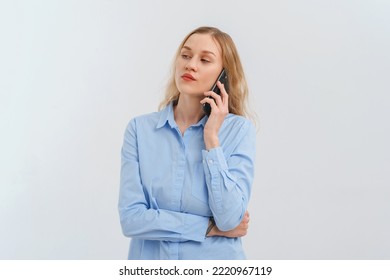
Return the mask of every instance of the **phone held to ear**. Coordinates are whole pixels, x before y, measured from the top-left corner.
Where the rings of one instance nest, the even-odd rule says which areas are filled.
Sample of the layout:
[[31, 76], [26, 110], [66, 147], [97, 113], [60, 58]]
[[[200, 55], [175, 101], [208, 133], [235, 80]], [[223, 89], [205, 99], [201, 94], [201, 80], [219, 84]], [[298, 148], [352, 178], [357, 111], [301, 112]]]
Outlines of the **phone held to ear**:
[[[220, 81], [224, 86], [227, 92], [229, 87], [228, 84], [228, 77], [226, 72], [225, 69], [222, 69], [222, 70], [216, 81], [210, 90], [218, 94], [219, 96], [221, 93], [219, 88], [217, 85], [217, 81]], [[206, 103], [204, 104], [203, 105], [203, 109], [205, 113], [205, 114], [209, 116], [211, 112], [211, 108], [210, 104]]]

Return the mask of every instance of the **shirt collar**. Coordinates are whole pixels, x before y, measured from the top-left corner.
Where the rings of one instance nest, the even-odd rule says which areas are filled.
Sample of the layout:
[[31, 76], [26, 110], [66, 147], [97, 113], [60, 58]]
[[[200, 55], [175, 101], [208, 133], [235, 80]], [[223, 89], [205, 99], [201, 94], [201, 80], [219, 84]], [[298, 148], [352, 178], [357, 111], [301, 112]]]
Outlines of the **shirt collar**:
[[[158, 122], [156, 128], [160, 128], [164, 126], [167, 122], [169, 124], [171, 128], [175, 128], [178, 126], [177, 125], [174, 119], [173, 107], [173, 103], [171, 102], [163, 109], [162, 109], [160, 117]], [[206, 121], [207, 123], [208, 116], [205, 116], [196, 124], [192, 126], [196, 127], [202, 125], [204, 128]]]

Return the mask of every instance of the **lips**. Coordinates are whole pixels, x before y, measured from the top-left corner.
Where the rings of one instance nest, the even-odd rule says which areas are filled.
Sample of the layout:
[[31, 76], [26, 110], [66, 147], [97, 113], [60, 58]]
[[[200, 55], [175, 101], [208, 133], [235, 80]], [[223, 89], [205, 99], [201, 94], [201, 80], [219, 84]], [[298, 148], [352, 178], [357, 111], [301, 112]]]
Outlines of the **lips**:
[[185, 73], [187, 74], [184, 74], [181, 76], [184, 80], [189, 81], [195, 81], [196, 80], [191, 74]]

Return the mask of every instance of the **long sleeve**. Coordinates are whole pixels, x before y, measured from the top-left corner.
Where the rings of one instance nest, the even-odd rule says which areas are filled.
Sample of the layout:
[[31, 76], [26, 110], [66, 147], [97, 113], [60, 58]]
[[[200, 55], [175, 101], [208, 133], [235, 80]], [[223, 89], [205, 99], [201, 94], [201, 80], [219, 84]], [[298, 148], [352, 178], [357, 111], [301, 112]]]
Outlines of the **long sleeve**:
[[239, 130], [234, 135], [233, 147], [226, 147], [223, 142], [220, 147], [215, 148], [208, 151], [203, 150], [203, 164], [209, 196], [209, 204], [218, 228], [223, 231], [227, 231], [233, 229], [240, 224], [247, 208], [254, 175], [255, 143], [255, 127], [248, 121], [244, 121]]
[[129, 124], [126, 130], [121, 155], [121, 169], [120, 184], [119, 207], [120, 220], [124, 236], [135, 238], [142, 238], [150, 240], [173, 241], [179, 242], [191, 240], [200, 242], [204, 241], [209, 218], [182, 212], [163, 209], [160, 208], [156, 200], [143, 184], [141, 176], [138, 149], [139, 143], [137, 137], [137, 128], [136, 121], [132, 120]]

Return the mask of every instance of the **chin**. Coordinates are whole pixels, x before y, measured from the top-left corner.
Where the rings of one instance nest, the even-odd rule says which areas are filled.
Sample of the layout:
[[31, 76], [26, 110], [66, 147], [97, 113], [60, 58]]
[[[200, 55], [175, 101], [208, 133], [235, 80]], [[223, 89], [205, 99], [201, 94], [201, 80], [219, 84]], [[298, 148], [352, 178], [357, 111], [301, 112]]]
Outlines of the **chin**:
[[177, 87], [179, 91], [181, 94], [192, 95], [199, 95], [204, 93], [202, 92], [201, 92], [197, 89], [191, 86], [181, 85], [180, 85]]

